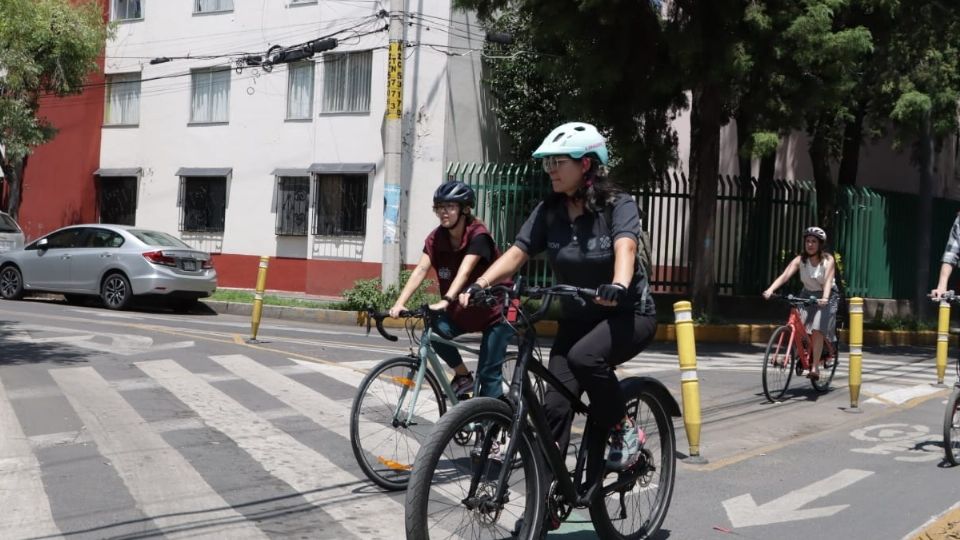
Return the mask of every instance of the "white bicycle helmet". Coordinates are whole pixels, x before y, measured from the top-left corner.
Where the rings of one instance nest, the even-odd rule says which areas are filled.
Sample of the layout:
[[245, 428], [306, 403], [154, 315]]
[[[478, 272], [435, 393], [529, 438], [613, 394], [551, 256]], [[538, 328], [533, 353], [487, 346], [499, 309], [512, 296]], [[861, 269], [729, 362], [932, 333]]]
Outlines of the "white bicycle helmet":
[[804, 239], [808, 236], [813, 236], [817, 238], [822, 242], [826, 242], [827, 236], [825, 231], [819, 227], [813, 226], [805, 229], [803, 236]]
[[581, 122], [568, 122], [551, 131], [531, 156], [535, 158], [541, 158], [554, 155], [569, 155], [577, 160], [587, 154], [594, 154], [604, 166], [608, 163], [608, 151], [605, 139], [593, 125]]

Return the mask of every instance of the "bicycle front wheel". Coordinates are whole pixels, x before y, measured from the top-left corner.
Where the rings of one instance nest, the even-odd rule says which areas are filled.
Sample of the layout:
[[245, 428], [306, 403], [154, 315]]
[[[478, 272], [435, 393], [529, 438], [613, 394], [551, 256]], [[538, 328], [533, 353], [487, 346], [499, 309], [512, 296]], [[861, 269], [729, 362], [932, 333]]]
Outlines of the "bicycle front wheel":
[[786, 391], [797, 360], [795, 348], [790, 347], [791, 340], [790, 327], [785, 325], [775, 329], [768, 343], [764, 357], [762, 378], [764, 394], [769, 401], [774, 402], [780, 399]]
[[943, 423], [943, 440], [946, 460], [953, 466], [960, 464], [960, 387], [956, 385], [947, 402]]
[[[371, 370], [362, 381], [352, 407], [350, 423], [351, 446], [360, 468], [374, 483], [387, 490], [401, 490], [406, 488], [415, 457], [435, 424], [447, 409], [440, 385], [433, 374], [427, 369], [415, 403], [413, 402], [420, 360], [413, 357], [398, 357], [383, 361]], [[414, 415], [409, 416], [412, 402]]]
[[622, 539], [646, 539], [657, 532], [666, 516], [671, 501], [675, 478], [675, 435], [672, 420], [655, 394], [646, 390], [638, 379], [625, 379], [622, 384], [627, 405], [627, 415], [644, 431], [645, 441], [642, 447], [642, 456], [633, 470], [607, 474], [603, 481], [605, 497], [598, 497], [590, 508], [590, 514], [599, 538]]
[[[408, 539], [451, 538], [490, 539], [518, 538], [530, 540], [538, 537], [545, 509], [545, 495], [542, 488], [543, 459], [528, 431], [524, 429], [510, 464], [505, 501], [496, 501], [499, 476], [506, 460], [504, 456], [513, 419], [513, 413], [509, 405], [499, 399], [480, 397], [462, 402], [443, 416], [417, 456], [407, 492], [405, 506], [406, 535]], [[476, 431], [475, 445], [463, 445], [457, 442], [458, 434], [465, 431]]]

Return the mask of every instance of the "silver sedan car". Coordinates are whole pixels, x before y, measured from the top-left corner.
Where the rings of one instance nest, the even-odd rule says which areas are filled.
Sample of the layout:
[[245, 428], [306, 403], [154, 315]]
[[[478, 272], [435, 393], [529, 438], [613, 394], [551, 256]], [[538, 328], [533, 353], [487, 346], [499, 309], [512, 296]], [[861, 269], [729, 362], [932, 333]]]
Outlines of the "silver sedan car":
[[9, 300], [19, 299], [26, 293], [37, 291], [63, 293], [68, 302], [81, 302], [91, 296], [99, 296], [108, 309], [122, 309], [127, 307], [135, 296], [153, 296], [168, 299], [176, 309], [188, 309], [199, 299], [210, 295], [216, 290], [217, 276], [209, 253], [195, 250], [180, 240], [166, 233], [118, 225], [90, 224], [65, 227], [53, 232], [19, 249], [0, 254], [0, 297]]

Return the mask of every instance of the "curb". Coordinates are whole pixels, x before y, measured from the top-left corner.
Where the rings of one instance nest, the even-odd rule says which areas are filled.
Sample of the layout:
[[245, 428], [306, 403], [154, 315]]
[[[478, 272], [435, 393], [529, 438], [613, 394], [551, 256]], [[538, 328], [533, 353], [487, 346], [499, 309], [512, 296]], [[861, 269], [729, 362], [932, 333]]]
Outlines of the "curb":
[[[713, 325], [695, 325], [695, 340], [701, 343], [751, 344], [766, 344], [775, 328], [781, 326], [774, 324], [741, 324]], [[265, 318], [302, 321], [353, 326], [362, 326], [366, 324], [366, 313], [360, 312], [282, 306], [264, 305], [262, 314]], [[863, 330], [863, 345], [872, 346], [935, 346], [937, 342], [937, 331]], [[202, 301], [211, 309], [220, 314], [251, 316], [254, 304], [247, 303], [214, 301]], [[654, 341], [676, 341], [676, 325], [659, 323]], [[554, 337], [557, 331], [557, 321], [540, 321], [536, 326], [539, 336]], [[388, 328], [404, 328], [403, 320], [384, 319], [384, 326]], [[848, 342], [849, 330], [838, 330], [841, 341]], [[960, 336], [951, 334], [950, 347], [958, 346]]]

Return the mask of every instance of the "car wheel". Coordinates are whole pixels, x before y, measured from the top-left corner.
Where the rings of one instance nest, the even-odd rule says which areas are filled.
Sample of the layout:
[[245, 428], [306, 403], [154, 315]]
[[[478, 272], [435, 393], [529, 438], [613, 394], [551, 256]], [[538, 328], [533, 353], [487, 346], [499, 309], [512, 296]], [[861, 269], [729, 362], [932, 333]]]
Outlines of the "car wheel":
[[133, 295], [129, 281], [123, 274], [118, 273], [114, 273], [107, 276], [103, 281], [101, 287], [101, 298], [104, 304], [108, 309], [117, 310], [125, 309], [129, 305]]
[[0, 270], [0, 296], [8, 300], [18, 300], [23, 297], [23, 281], [21, 272], [16, 266], [8, 265]]

